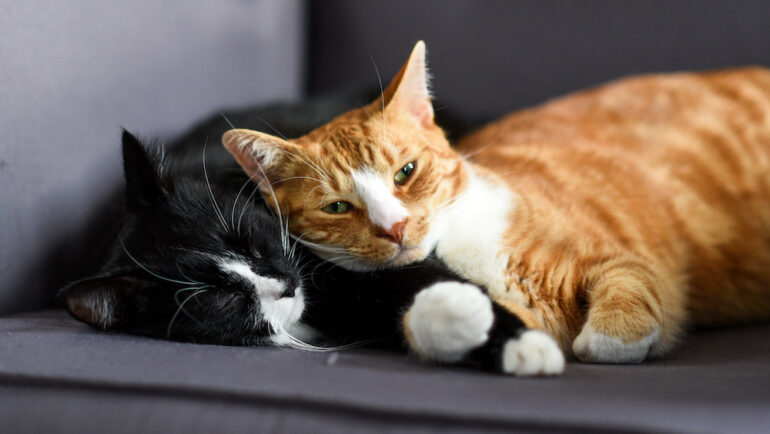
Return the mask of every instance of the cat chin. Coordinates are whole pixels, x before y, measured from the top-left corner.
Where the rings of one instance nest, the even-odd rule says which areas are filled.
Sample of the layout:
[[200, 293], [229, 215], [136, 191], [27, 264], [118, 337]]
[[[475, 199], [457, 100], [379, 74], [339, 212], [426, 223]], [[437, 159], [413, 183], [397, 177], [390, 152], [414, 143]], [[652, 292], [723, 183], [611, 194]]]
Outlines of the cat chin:
[[296, 324], [300, 319], [305, 308], [304, 295], [301, 286], [296, 289], [294, 297], [286, 297], [278, 299], [262, 298], [260, 301], [263, 318], [275, 329], [280, 330], [284, 330]]

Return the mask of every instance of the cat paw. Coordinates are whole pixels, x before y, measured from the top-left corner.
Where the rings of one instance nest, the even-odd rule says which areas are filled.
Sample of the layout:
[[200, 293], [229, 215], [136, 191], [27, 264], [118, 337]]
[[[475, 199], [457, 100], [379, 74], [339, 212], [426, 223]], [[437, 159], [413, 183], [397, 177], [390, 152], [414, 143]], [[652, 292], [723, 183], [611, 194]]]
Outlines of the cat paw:
[[494, 319], [491, 300], [477, 287], [470, 284], [455, 282], [441, 282], [433, 285], [419, 292], [405, 319], [405, 325], [408, 339], [417, 353], [429, 359], [444, 362], [458, 362], [470, 351], [486, 342]]
[[655, 329], [648, 335], [636, 341], [624, 342], [620, 338], [611, 336], [598, 332], [590, 324], [585, 324], [581, 332], [574, 341], [572, 347], [575, 354], [581, 361], [591, 363], [640, 363], [647, 357], [650, 350], [659, 340], [659, 328]]
[[503, 373], [519, 376], [552, 375], [562, 374], [565, 367], [565, 358], [557, 343], [550, 335], [538, 330], [527, 330], [517, 338], [508, 340], [503, 347], [502, 364]]

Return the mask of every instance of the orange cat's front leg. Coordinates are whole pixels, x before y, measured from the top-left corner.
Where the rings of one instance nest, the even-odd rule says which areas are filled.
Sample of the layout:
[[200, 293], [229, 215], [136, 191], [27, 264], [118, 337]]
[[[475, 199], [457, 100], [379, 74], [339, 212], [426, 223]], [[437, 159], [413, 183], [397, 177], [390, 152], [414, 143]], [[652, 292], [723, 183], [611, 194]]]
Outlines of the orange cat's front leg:
[[671, 349], [682, 329], [685, 315], [684, 298], [674, 285], [671, 278], [634, 258], [618, 258], [597, 265], [590, 269], [585, 279], [589, 308], [586, 321], [572, 346], [575, 355], [584, 362], [605, 363], [638, 363], [651, 356], [660, 356]]

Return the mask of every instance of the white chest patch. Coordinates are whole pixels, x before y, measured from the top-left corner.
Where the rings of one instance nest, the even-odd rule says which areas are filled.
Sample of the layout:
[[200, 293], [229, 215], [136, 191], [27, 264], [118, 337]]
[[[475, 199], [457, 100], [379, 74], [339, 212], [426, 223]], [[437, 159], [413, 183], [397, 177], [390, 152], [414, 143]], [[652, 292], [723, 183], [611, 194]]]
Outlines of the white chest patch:
[[470, 280], [486, 287], [491, 294], [505, 294], [515, 297], [515, 301], [525, 303], [526, 299], [522, 294], [512, 288], [506, 288], [507, 264], [508, 257], [503, 248], [502, 239], [510, 224], [511, 213], [515, 206], [514, 195], [504, 185], [495, 185], [478, 177], [471, 168], [469, 185], [457, 200], [444, 211], [440, 212], [433, 223], [428, 239], [434, 239], [436, 243], [436, 253], [452, 269]]
[[220, 269], [244, 280], [251, 284], [253, 288], [261, 298], [269, 298], [278, 299], [285, 290], [285, 283], [277, 279], [257, 275], [247, 264], [236, 260], [225, 260], [220, 263]]
[[394, 224], [402, 221], [408, 216], [408, 212], [400, 201], [393, 194], [393, 189], [378, 175], [370, 170], [362, 170], [353, 172], [352, 177], [355, 185], [356, 191], [361, 199], [365, 203], [371, 221], [385, 230], [389, 230]]

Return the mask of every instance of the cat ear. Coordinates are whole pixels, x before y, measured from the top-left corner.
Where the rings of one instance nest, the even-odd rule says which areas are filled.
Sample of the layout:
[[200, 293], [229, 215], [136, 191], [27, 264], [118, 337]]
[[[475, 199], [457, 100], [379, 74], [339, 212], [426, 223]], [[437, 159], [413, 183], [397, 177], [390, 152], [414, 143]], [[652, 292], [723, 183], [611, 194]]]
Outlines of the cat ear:
[[133, 306], [142, 303], [137, 298], [142, 297], [141, 292], [149, 286], [148, 282], [139, 278], [127, 276], [117, 276], [101, 277], [83, 280], [75, 283], [65, 289], [65, 303], [68, 311], [77, 319], [99, 329], [122, 329], [130, 320], [128, 313], [133, 310]]
[[[234, 156], [236, 160], [248, 175], [259, 181], [267, 180], [272, 182], [278, 175], [278, 171], [287, 154], [297, 154], [298, 146], [278, 137], [256, 131], [245, 129], [233, 129], [224, 133], [222, 141], [227, 150]], [[266, 185], [264, 182], [259, 185]]]
[[429, 80], [426, 63], [426, 49], [424, 41], [417, 41], [408, 60], [384, 92], [383, 96], [387, 109], [409, 114], [415, 118], [422, 127], [427, 127], [433, 124], [434, 115], [429, 88]]
[[122, 139], [122, 145], [124, 169], [126, 184], [126, 199], [129, 207], [148, 207], [158, 202], [164, 195], [160, 182], [157, 164], [153, 160], [142, 143], [128, 131], [123, 130]]

